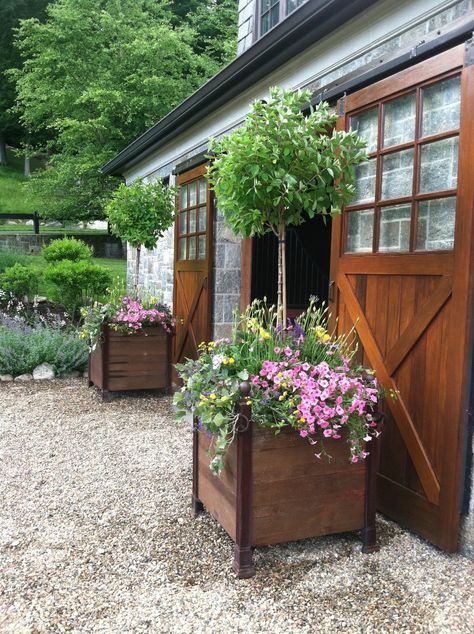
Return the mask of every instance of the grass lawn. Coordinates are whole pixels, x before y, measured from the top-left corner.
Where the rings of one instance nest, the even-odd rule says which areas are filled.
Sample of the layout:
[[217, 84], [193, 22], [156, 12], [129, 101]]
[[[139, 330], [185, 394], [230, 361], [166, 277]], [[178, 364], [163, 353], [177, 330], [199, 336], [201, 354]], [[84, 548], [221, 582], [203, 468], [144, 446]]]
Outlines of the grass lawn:
[[[105, 235], [107, 231], [99, 229], [78, 229], [50, 227], [40, 224], [40, 233], [43, 234], [74, 236], [78, 234], [83, 235]], [[20, 232], [26, 232], [33, 233], [33, 225], [19, 224], [12, 225], [0, 224], [0, 231], [5, 232], [11, 232], [15, 233]], [[29, 213], [28, 211], [23, 213]]]
[[0, 167], [0, 213], [32, 213], [39, 208], [36, 200], [27, 198], [22, 183], [26, 180], [21, 173], [10, 167]]

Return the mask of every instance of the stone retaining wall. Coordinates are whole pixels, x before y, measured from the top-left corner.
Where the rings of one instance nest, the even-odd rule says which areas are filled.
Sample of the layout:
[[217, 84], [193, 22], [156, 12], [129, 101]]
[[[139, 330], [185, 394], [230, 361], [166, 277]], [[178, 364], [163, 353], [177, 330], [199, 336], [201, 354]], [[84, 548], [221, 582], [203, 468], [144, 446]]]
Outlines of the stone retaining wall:
[[[32, 233], [20, 232], [2, 232], [0, 234], [0, 250], [15, 250], [30, 254], [39, 254], [42, 248], [54, 240], [66, 237], [62, 234], [48, 234], [44, 233], [37, 235]], [[123, 247], [122, 242], [119, 238], [105, 234], [78, 234], [70, 233], [67, 237], [73, 237], [81, 240], [93, 248], [94, 257], [126, 259], [126, 249]]]

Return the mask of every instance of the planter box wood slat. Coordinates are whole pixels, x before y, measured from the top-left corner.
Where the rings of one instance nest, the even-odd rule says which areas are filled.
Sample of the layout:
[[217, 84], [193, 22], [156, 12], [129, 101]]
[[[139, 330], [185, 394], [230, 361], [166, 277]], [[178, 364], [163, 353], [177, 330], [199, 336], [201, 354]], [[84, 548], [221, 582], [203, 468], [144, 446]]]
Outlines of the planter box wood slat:
[[206, 433], [195, 429], [193, 445], [193, 506], [195, 515], [204, 508], [214, 516], [235, 543], [234, 569], [241, 578], [252, 576], [255, 572], [252, 561], [251, 548], [325, 535], [362, 529], [364, 553], [376, 551], [375, 530], [375, 488], [378, 454], [378, 441], [372, 440], [368, 459], [354, 464], [349, 462], [349, 448], [345, 439], [325, 441], [325, 449], [332, 457], [331, 462], [324, 456], [316, 459], [315, 448], [288, 428], [275, 435], [273, 431], [258, 427], [251, 422], [250, 408], [241, 400], [239, 410], [241, 416], [235, 441], [227, 449], [222, 473], [217, 477], [210, 471], [208, 451], [211, 441]]
[[109, 400], [113, 392], [120, 391], [152, 389], [166, 389], [167, 393], [171, 393], [171, 336], [160, 327], [148, 327], [139, 332], [128, 335], [113, 331], [105, 327], [101, 339], [95, 350], [89, 356], [89, 385], [95, 385], [101, 389], [104, 400]]

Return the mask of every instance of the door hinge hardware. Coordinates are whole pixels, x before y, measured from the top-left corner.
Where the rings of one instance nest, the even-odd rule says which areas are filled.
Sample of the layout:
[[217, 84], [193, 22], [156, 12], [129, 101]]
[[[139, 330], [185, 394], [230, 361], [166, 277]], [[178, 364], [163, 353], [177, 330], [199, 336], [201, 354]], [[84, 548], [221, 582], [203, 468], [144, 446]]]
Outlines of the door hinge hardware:
[[334, 294], [335, 282], [336, 281], [332, 280], [329, 282], [328, 289], [328, 301], [332, 303], [334, 300]]

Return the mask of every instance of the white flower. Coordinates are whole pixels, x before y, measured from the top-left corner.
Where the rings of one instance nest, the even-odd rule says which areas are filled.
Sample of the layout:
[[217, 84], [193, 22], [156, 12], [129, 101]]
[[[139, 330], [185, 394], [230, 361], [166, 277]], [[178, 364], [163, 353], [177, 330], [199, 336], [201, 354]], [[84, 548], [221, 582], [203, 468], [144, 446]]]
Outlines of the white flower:
[[212, 356], [212, 365], [214, 370], [217, 370], [222, 364], [224, 360], [224, 355], [220, 354], [219, 354]]

